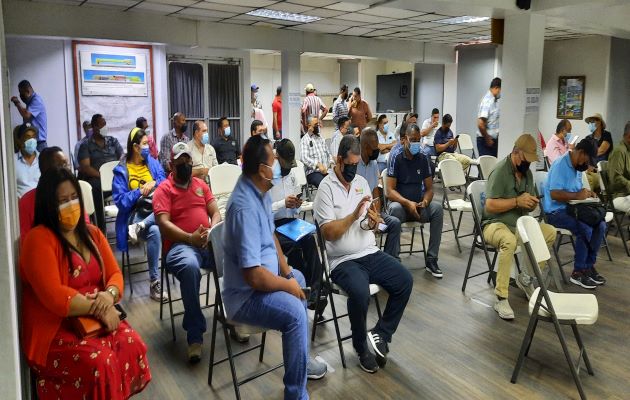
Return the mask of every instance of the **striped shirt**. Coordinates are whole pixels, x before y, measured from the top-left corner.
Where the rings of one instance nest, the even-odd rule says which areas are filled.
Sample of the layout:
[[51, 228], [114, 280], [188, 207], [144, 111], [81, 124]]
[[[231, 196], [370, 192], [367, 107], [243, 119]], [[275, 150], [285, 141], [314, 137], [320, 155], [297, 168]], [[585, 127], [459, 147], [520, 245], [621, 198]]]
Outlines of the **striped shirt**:
[[310, 116], [320, 117], [320, 111], [326, 110], [326, 106], [320, 98], [313, 93], [310, 93], [304, 98], [301, 111], [305, 114], [307, 118]]
[[164, 170], [167, 174], [170, 170], [168, 167], [169, 162], [171, 158], [171, 152], [173, 145], [181, 141], [181, 142], [188, 143], [190, 139], [184, 133], [181, 139], [178, 138], [175, 132], [175, 129], [171, 129], [168, 134], [162, 137], [160, 143], [160, 147], [159, 160]]
[[333, 105], [333, 121], [334, 121], [336, 125], [339, 119], [339, 118], [348, 116], [348, 107], [347, 102], [339, 97], [335, 100], [335, 101]]
[[304, 163], [306, 175], [308, 175], [313, 172], [316, 172], [318, 163], [320, 163], [327, 167], [333, 162], [333, 160], [326, 145], [323, 137], [318, 134], [306, 133], [301, 140], [301, 161]]

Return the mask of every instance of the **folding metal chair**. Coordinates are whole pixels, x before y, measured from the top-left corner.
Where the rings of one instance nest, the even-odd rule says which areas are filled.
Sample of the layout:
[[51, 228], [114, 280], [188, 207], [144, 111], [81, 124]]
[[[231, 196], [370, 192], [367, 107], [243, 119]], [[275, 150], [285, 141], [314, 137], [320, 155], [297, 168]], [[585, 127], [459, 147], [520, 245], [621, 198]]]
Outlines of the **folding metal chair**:
[[[443, 230], [442, 233], [453, 231], [458, 250], [461, 254], [461, 248], [459, 238], [469, 236], [473, 234], [459, 236], [459, 230], [462, 218], [464, 212], [472, 212], [472, 207], [469, 201], [467, 201], [465, 192], [462, 199], [448, 199], [448, 192], [452, 189], [466, 187], [466, 177], [462, 169], [462, 164], [455, 159], [445, 159], [440, 162], [438, 166], [442, 182], [444, 188], [443, 192], [442, 207], [448, 211], [453, 228], [448, 230]], [[455, 224], [453, 215], [453, 211], [459, 212], [458, 222]]]
[[[605, 217], [605, 221], [607, 225], [607, 230], [606, 235], [604, 235], [602, 246], [606, 251], [609, 261], [612, 261], [612, 257], [609, 248], [608, 239], [607, 241], [608, 230], [610, 226], [611, 221], [613, 221], [614, 215], [612, 211], [607, 211]], [[585, 188], [591, 191], [591, 187], [587, 177], [586, 173], [582, 173], [582, 184], [584, 189]], [[602, 188], [602, 193], [605, 193], [603, 184], [599, 186]], [[598, 172], [599, 179], [601, 180], [600, 172]], [[608, 207], [605, 203], [604, 205], [608, 210]]]
[[[551, 257], [538, 222], [534, 217], [524, 215], [517, 220], [517, 229], [531, 265], [540, 285], [534, 292], [529, 301], [529, 308], [530, 318], [511, 379], [511, 383], [516, 383], [520, 370], [529, 351], [539, 321], [543, 321], [553, 323], [557, 335], [581, 399], [587, 399], [579, 377], [580, 363], [582, 358], [590, 376], [594, 374], [578, 329], [578, 325], [593, 325], [598, 319], [598, 303], [596, 297], [591, 294], [555, 293], [547, 290], [538, 263], [550, 261]], [[579, 348], [578, 362], [575, 364], [568, 349], [565, 337], [560, 325], [570, 325]]]
[[[469, 185], [466, 192], [469, 198], [471, 205], [474, 223], [473, 233], [472, 234], [473, 238], [467, 266], [462, 286], [462, 293], [466, 288], [468, 280], [482, 275], [488, 274], [487, 282], [492, 281], [493, 285], [496, 286], [496, 273], [494, 269], [498, 255], [498, 250], [492, 246], [488, 245], [485, 241], [481, 224], [483, 211], [485, 204], [485, 195], [487, 180], [477, 180]], [[474, 254], [477, 249], [483, 250], [487, 265], [487, 270], [470, 275], [471, 266]], [[517, 268], [520, 273], [520, 266], [517, 255], [521, 251], [520, 246], [517, 246], [514, 257]], [[495, 253], [491, 261], [489, 253]]]
[[[103, 217], [106, 227], [108, 222], [115, 222], [118, 212], [118, 208], [113, 204], [113, 200], [111, 195], [113, 179], [113, 170], [119, 163], [119, 161], [113, 161], [102, 164], [99, 169], [101, 188], [101, 193], [103, 209]], [[115, 235], [112, 237], [108, 237], [108, 239], [115, 239]], [[110, 244], [114, 244], [116, 242], [110, 242]], [[109, 195], [105, 196], [106, 192]]]
[[304, 164], [299, 160], [296, 159], [297, 166], [293, 170], [295, 174], [298, 185], [302, 187], [306, 194], [306, 198], [309, 202], [313, 200], [312, 197], [312, 193], [318, 189], [313, 185], [308, 183], [306, 176]]
[[[318, 290], [315, 309], [320, 311], [321, 294], [322, 288], [325, 284], [329, 289], [328, 296], [332, 314], [331, 318], [323, 319], [323, 311], [315, 314], [312, 328], [311, 341], [315, 340], [317, 326], [325, 324], [332, 321], [334, 324], [336, 336], [343, 368], [346, 368], [345, 356], [342, 343], [346, 340], [351, 339], [352, 334], [341, 337], [338, 320], [341, 318], [348, 316], [348, 312], [342, 315], [337, 315], [334, 300], [334, 295], [338, 295], [348, 297], [347, 293], [337, 285], [332, 282], [330, 278], [330, 269], [324, 239], [319, 224], [315, 220], [316, 230], [316, 243], [321, 262], [323, 266], [324, 282]], [[381, 289], [379, 285], [373, 284], [369, 284], [370, 296], [374, 299], [379, 319], [382, 315], [379, 301], [377, 296]]]
[[497, 157], [489, 155], [484, 155], [479, 157], [478, 161], [479, 163], [479, 168], [481, 177], [479, 178], [486, 180], [489, 178], [490, 174], [494, 169], [498, 161]]
[[217, 204], [219, 208], [222, 219], [224, 219], [228, 200], [242, 173], [241, 166], [225, 163], [213, 167], [209, 169], [208, 176], [211, 189], [213, 194], [217, 200]]
[[[401, 224], [401, 229], [411, 230], [411, 239], [409, 243], [400, 243], [400, 248], [409, 247], [409, 251], [400, 251], [401, 254], [407, 254], [424, 253], [426, 259], [426, 249], [423, 231], [424, 223], [417, 221], [408, 221]], [[387, 208], [387, 167], [381, 173], [381, 178], [383, 186], [383, 192], [385, 201], [383, 204], [385, 211]], [[422, 250], [413, 250], [416, 229], [420, 229], [420, 234], [422, 245]], [[384, 235], [381, 235], [379, 245], [382, 249], [383, 245], [383, 240]]]
[[83, 202], [85, 211], [88, 215], [91, 221], [94, 223], [94, 219], [95, 209], [94, 201], [92, 195], [92, 188], [91, 184], [83, 180], [79, 180], [79, 183], [81, 191], [81, 195]]
[[477, 159], [472, 139], [470, 135], [465, 133], [460, 133], [458, 139], [459, 153], [466, 155], [471, 158], [472, 162], [466, 174], [466, 178], [469, 179], [472, 166], [476, 166], [478, 174], [480, 174], [480, 170]]
[[[213, 374], [214, 366], [227, 361], [229, 362], [236, 399], [241, 399], [239, 387], [255, 379], [282, 367], [283, 363], [253, 374], [243, 379], [238, 379], [235, 367], [234, 359], [243, 354], [259, 349], [259, 362], [263, 362], [264, 351], [266, 340], [266, 334], [268, 330], [264, 328], [235, 323], [227, 319], [222, 298], [224, 263], [223, 232], [223, 222], [212, 227], [209, 233], [209, 251], [214, 260], [213, 278], [215, 287], [215, 306], [213, 319], [211, 347], [208, 376], [208, 386], [212, 385]], [[249, 334], [262, 334], [261, 343], [257, 345], [249, 347], [244, 350], [234, 353], [232, 349], [228, 329], [234, 329], [238, 327], [239, 332]], [[221, 323], [227, 351], [227, 356], [219, 360], [215, 361], [215, 356], [217, 329], [217, 322]]]
[[[630, 250], [628, 244], [628, 240], [630, 240], [630, 219], [626, 218], [629, 214], [624, 210], [619, 210], [614, 205], [612, 195], [607, 189], [610, 183], [610, 178], [608, 175], [608, 161], [599, 161], [597, 170], [600, 182], [601, 191], [607, 208], [610, 212], [606, 215], [606, 221], [610, 223], [613, 220], [617, 229], [617, 233], [621, 238], [622, 242], [627, 255], [630, 256]], [[628, 237], [624, 233], [624, 227], [628, 230]], [[613, 218], [609, 222], [609, 214]]]

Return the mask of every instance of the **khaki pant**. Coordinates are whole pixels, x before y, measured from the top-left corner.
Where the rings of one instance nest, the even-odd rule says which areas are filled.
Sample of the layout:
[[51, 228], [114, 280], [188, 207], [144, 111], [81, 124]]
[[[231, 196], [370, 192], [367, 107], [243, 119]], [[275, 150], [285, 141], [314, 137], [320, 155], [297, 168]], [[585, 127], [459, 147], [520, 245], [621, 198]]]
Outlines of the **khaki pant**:
[[[483, 236], [486, 243], [498, 249], [497, 269], [495, 294], [500, 297], [504, 298], [508, 298], [508, 289], [514, 255], [517, 245], [522, 245], [518, 232], [514, 232], [503, 223], [498, 222], [487, 225], [483, 228]], [[552, 246], [556, 239], [556, 230], [553, 226], [543, 223], [540, 224], [543, 235], [548, 246]], [[526, 260], [525, 265], [530, 265], [526, 255]], [[534, 273], [529, 272], [530, 276], [534, 276]], [[540, 265], [541, 269], [544, 266]]]
[[446, 159], [454, 159], [460, 162], [464, 171], [466, 171], [470, 165], [472, 160], [467, 156], [462, 154], [456, 153], [448, 153], [444, 152], [438, 157], [437, 161], [438, 163], [443, 160]]
[[600, 185], [599, 178], [598, 174], [595, 172], [585, 172], [587, 177], [587, 179], [591, 188], [591, 191], [598, 193], [601, 191]]

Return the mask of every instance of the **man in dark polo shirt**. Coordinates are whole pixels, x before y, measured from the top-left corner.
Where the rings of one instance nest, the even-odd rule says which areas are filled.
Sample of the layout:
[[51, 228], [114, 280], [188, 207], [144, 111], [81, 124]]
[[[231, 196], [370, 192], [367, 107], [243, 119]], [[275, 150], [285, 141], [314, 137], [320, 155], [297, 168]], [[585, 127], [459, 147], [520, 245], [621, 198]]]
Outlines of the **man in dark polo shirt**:
[[[505, 158], [499, 161], [489, 176], [487, 182], [482, 222], [483, 236], [486, 243], [498, 249], [498, 255], [495, 294], [497, 298], [493, 308], [503, 320], [508, 320], [514, 319], [514, 313], [508, 301], [508, 288], [514, 256], [519, 238], [516, 229], [516, 222], [518, 218], [534, 210], [539, 203], [534, 186], [530, 163], [538, 161], [536, 142], [532, 135], [523, 134], [516, 140], [512, 152]], [[534, 290], [531, 277], [524, 271], [516, 277], [517, 286], [523, 290], [529, 299]], [[544, 223], [540, 223], [541, 229], [548, 246], [553, 244], [556, 238], [556, 231], [554, 227]]]
[[237, 165], [237, 159], [241, 153], [238, 145], [235, 139], [230, 135], [232, 134], [228, 119], [225, 117], [221, 117], [218, 122], [218, 132], [219, 136], [213, 141], [212, 145], [216, 152], [218, 164], [226, 163]]
[[406, 131], [406, 138], [403, 149], [396, 157], [395, 163], [389, 163], [393, 167], [388, 169], [388, 180], [386, 186], [387, 190], [386, 195], [391, 202], [388, 208], [388, 214], [397, 218], [402, 223], [408, 221], [430, 222], [430, 239], [425, 260], [425, 267], [435, 278], [442, 278], [443, 274], [438, 265], [438, 256], [443, 226], [443, 208], [438, 202], [432, 202], [433, 197], [432, 182], [432, 173], [429, 158], [421, 152], [421, 136], [419, 127], [415, 124], [408, 124]]

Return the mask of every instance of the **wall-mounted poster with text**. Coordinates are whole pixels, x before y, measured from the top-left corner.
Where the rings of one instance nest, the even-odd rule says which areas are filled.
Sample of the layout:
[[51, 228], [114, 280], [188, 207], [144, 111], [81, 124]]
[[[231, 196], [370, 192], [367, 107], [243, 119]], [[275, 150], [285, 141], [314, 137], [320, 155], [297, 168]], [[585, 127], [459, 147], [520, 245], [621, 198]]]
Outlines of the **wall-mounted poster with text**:
[[115, 53], [101, 51], [80, 51], [81, 85], [81, 95], [86, 96], [115, 96], [144, 97], [148, 96], [147, 81], [147, 65], [145, 52], [139, 49], [127, 48], [119, 50]]

